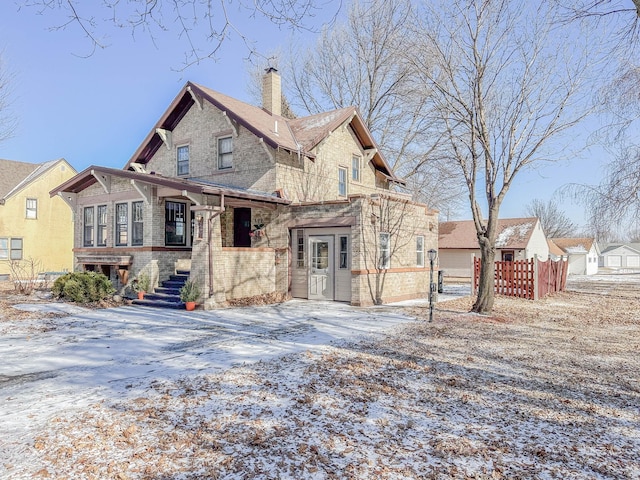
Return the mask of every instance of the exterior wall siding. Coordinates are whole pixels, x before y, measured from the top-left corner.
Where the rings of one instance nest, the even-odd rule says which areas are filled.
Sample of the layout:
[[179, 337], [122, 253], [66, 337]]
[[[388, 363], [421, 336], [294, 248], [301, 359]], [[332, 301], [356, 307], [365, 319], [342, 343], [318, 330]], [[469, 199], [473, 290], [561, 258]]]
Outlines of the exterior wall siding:
[[[55, 187], [74, 176], [75, 172], [65, 161], [56, 164], [22, 189], [7, 199], [4, 205], [0, 205], [0, 237], [8, 239], [9, 245], [11, 238], [22, 238], [22, 260], [34, 259], [41, 271], [67, 271], [73, 269], [73, 245], [74, 237], [73, 216], [68, 205], [59, 197], [50, 198], [49, 192]], [[37, 219], [26, 219], [26, 199], [37, 199]], [[11, 274], [10, 259], [0, 259], [0, 275], [7, 275]]]

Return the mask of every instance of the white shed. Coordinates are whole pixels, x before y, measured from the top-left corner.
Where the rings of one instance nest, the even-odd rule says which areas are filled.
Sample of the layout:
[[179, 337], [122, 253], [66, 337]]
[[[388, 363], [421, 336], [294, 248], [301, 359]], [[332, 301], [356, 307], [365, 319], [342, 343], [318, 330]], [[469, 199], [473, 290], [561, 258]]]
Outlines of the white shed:
[[628, 269], [633, 270], [640, 270], [640, 245], [634, 248], [637, 244], [611, 244], [602, 250], [599, 263], [600, 267], [613, 269], [616, 270]]
[[600, 253], [596, 240], [593, 238], [553, 238], [552, 241], [565, 252], [568, 257], [569, 264], [568, 271], [569, 274], [584, 275], [592, 275], [598, 273], [598, 260]]

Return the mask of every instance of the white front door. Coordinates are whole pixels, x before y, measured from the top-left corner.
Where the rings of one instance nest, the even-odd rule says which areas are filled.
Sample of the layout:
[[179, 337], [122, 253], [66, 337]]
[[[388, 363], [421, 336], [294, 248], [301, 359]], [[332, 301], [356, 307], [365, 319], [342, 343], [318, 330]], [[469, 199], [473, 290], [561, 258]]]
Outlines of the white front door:
[[316, 300], [334, 300], [334, 276], [333, 272], [334, 242], [333, 236], [309, 236], [309, 253], [310, 257], [309, 286], [308, 298]]

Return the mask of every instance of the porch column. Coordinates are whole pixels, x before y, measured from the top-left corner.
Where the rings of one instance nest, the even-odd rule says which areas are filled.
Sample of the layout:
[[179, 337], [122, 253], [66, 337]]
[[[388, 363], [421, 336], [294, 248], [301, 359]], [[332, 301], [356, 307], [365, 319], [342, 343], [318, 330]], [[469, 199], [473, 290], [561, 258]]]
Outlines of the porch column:
[[197, 230], [192, 248], [192, 257], [191, 278], [201, 285], [203, 293], [203, 305], [205, 310], [216, 308], [226, 302], [225, 286], [226, 270], [222, 251], [221, 226], [219, 212], [207, 210], [196, 213], [196, 226]]

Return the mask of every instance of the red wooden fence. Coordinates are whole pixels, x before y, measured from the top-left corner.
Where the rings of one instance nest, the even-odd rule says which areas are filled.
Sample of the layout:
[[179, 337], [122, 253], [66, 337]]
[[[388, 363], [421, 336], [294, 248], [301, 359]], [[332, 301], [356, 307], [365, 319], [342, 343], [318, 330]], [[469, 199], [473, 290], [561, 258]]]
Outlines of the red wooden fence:
[[[551, 293], [565, 290], [568, 266], [568, 262], [563, 259], [556, 261], [549, 260], [543, 261], [534, 258], [529, 260], [522, 260], [510, 262], [500, 261], [495, 261], [494, 286], [495, 293], [503, 295], [532, 299], [542, 298]], [[473, 283], [474, 293], [477, 293], [480, 273], [480, 259], [474, 257], [474, 270]]]

